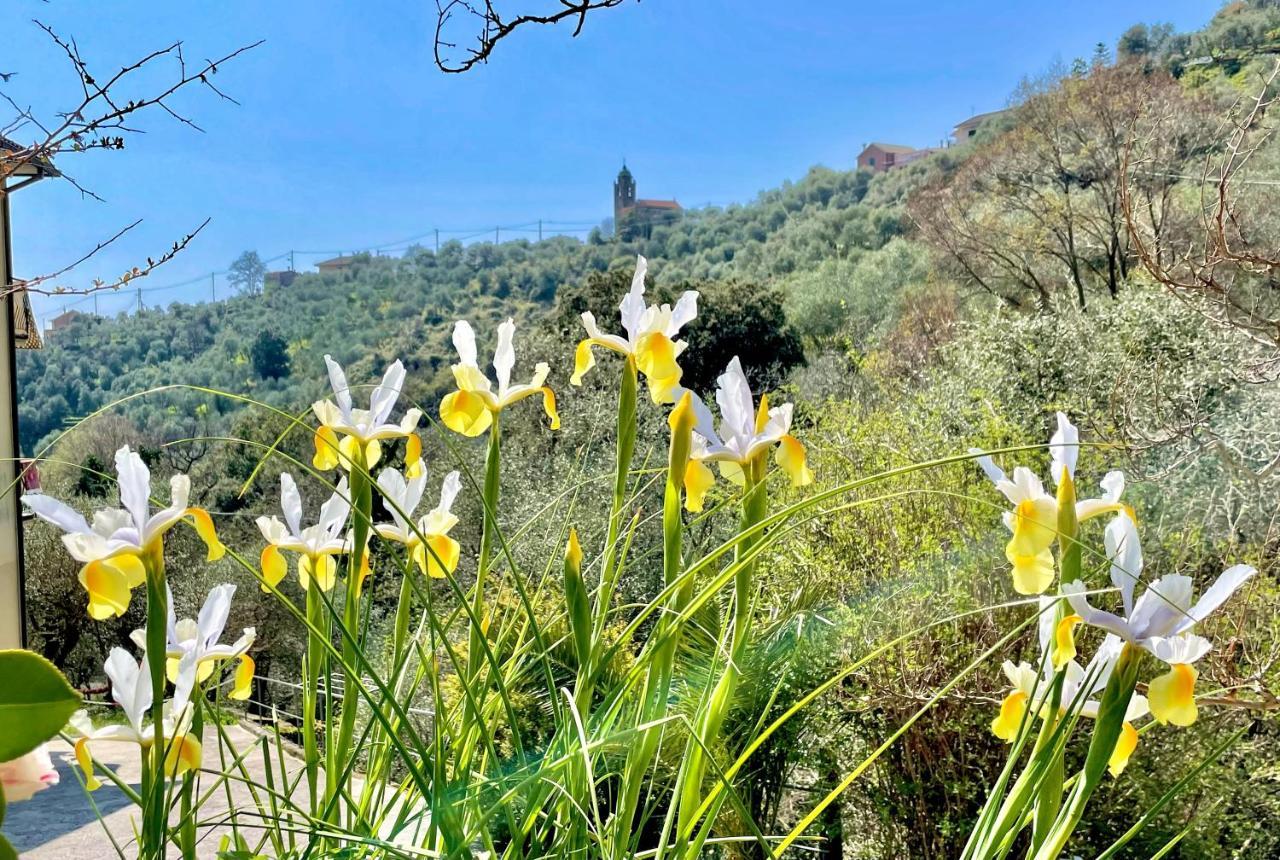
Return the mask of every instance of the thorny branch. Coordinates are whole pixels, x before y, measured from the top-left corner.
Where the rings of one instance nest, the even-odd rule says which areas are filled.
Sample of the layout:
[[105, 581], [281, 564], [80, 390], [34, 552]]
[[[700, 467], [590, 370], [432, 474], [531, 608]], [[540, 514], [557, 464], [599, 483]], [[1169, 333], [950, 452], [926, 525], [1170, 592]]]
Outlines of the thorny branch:
[[[485, 63], [498, 43], [520, 27], [527, 25], [553, 25], [565, 20], [575, 20], [572, 36], [576, 37], [581, 33], [590, 12], [620, 6], [626, 0], [555, 0], [560, 9], [544, 14], [520, 14], [507, 18], [497, 9], [493, 0], [436, 0], [437, 14], [434, 41], [434, 56], [437, 67], [444, 72], [454, 74], [466, 72], [478, 64]], [[456, 16], [477, 29], [474, 47], [461, 48], [457, 42], [451, 41], [445, 36]], [[462, 56], [453, 56], [460, 51]]]
[[[87, 198], [102, 199], [65, 170], [63, 155], [125, 149], [128, 136], [144, 132], [133, 123], [135, 115], [154, 109], [195, 130], [203, 131], [197, 123], [172, 105], [174, 95], [195, 84], [232, 103], [239, 104], [212, 81], [222, 65], [262, 43], [256, 42], [239, 48], [219, 58], [189, 66], [181, 40], [146, 54], [108, 75], [95, 75], [82, 55], [75, 38], [64, 38], [47, 24], [34, 22], [62, 53], [75, 74], [80, 91], [67, 110], [48, 111], [21, 104], [1, 88], [0, 99], [12, 109], [12, 116], [0, 129], [0, 184], [35, 170], [68, 182]], [[87, 294], [118, 289], [138, 278], [146, 276], [184, 250], [208, 222], [208, 218], [160, 254], [147, 256], [145, 265], [132, 266], [117, 278], [94, 278], [88, 285], [75, 287], [52, 283], [132, 231], [141, 221], [131, 223], [71, 263], [52, 272], [4, 285], [0, 297], [19, 290], [48, 294]], [[176, 65], [176, 74], [156, 92], [127, 98], [120, 92], [139, 78], [138, 73], [167, 58]], [[28, 145], [15, 143], [8, 137], [33, 132], [36, 140]]]

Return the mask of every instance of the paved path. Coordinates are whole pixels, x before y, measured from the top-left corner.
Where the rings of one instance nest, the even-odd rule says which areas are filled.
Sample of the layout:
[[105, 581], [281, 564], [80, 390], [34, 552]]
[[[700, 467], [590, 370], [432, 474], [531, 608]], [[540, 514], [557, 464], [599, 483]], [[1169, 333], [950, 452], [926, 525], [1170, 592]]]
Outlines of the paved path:
[[[101, 860], [119, 857], [103, 830], [103, 821], [127, 857], [135, 857], [138, 851], [133, 841], [136, 810], [119, 789], [106, 781], [101, 788], [87, 797], [73, 769], [77, 768], [71, 746], [59, 740], [50, 744], [51, 755], [61, 778], [58, 785], [39, 793], [27, 801], [9, 805], [2, 829], [22, 857], [37, 860]], [[94, 745], [95, 756], [136, 788], [140, 778], [139, 748], [130, 744], [102, 743]], [[200, 858], [215, 858], [219, 841], [229, 828], [201, 828]], [[231, 745], [241, 753], [260, 741], [255, 735], [238, 725], [225, 728]], [[228, 809], [226, 792], [220, 788], [201, 811], [201, 820], [221, 819]], [[211, 727], [204, 737], [205, 768], [220, 770], [219, 737]], [[232, 783], [232, 799], [238, 810], [254, 810], [254, 804], [243, 782]], [[257, 750], [243, 760], [254, 781], [263, 781], [262, 753]], [[291, 756], [285, 763], [291, 773], [301, 768], [301, 762]], [[207, 774], [203, 776], [206, 792], [214, 779]]]

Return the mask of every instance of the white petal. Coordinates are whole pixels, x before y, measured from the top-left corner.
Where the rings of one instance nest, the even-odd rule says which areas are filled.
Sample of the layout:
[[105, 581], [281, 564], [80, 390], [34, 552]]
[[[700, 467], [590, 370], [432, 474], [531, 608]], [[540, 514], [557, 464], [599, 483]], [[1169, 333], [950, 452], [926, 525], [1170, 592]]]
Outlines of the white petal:
[[700, 294], [696, 291], [686, 291], [681, 296], [672, 311], [670, 320], [668, 324], [666, 334], [673, 339], [680, 329], [697, 317], [697, 301]]
[[716, 397], [722, 419], [721, 435], [728, 444], [734, 439], [749, 440], [754, 434], [755, 421], [753, 397], [738, 357], [734, 355], [723, 374], [719, 377]]
[[455, 323], [452, 340], [462, 364], [477, 367], [477, 354], [475, 334], [470, 324], [465, 320], [460, 320]]
[[999, 467], [994, 462], [991, 456], [984, 453], [982, 449], [972, 447], [968, 449], [968, 454], [975, 455], [975, 461], [987, 477], [992, 483], [997, 485], [1009, 482], [1006, 473]]
[[1134, 603], [1133, 596], [1135, 585], [1141, 578], [1144, 562], [1136, 526], [1127, 513], [1121, 513], [1112, 519], [1105, 529], [1104, 540], [1107, 557], [1111, 560], [1110, 575], [1112, 583], [1120, 590], [1126, 615], [1132, 617], [1134, 613]]
[[117, 647], [112, 649], [104, 665], [104, 669], [111, 683], [112, 697], [121, 707], [135, 730], [140, 730], [143, 717], [152, 704], [152, 685], [149, 671], [145, 671], [126, 650]]
[[302, 514], [302, 499], [295, 481], [290, 473], [282, 472], [280, 477], [281, 485], [281, 507], [286, 522], [292, 535], [296, 537], [300, 534]]
[[498, 326], [498, 337], [493, 360], [493, 364], [498, 385], [498, 395], [500, 399], [509, 388], [511, 372], [515, 363], [514, 348], [513, 344], [515, 329], [514, 321], [510, 318]]
[[349, 491], [345, 475], [339, 482], [336, 492], [321, 506], [318, 524], [322, 531], [330, 540], [340, 532], [350, 510], [350, 504], [348, 498]]
[[148, 518], [150, 486], [150, 472], [140, 456], [126, 445], [116, 451], [115, 462], [119, 485], [119, 493], [122, 506], [130, 512], [136, 526], [140, 530], [144, 528]]
[[29, 493], [21, 496], [21, 501], [25, 504], [40, 518], [69, 533], [88, 534], [91, 530], [83, 515], [57, 499], [40, 493]]
[[1232, 567], [1222, 573], [1214, 583], [1188, 611], [1187, 617], [1180, 629], [1188, 629], [1195, 623], [1202, 621], [1216, 610], [1257, 572], [1252, 566], [1240, 564]]
[[460, 472], [456, 471], [451, 471], [445, 478], [442, 484], [438, 510], [445, 512], [450, 511], [455, 500], [461, 488]]
[[1193, 624], [1194, 620], [1184, 626], [1182, 622], [1187, 621], [1194, 589], [1191, 577], [1177, 574], [1170, 574], [1153, 581], [1135, 603], [1130, 619], [1133, 627], [1139, 638], [1170, 635]]
[[1099, 484], [1103, 490], [1103, 499], [1108, 502], [1114, 503], [1119, 502], [1125, 487], [1125, 477], [1123, 471], [1109, 471]]
[[1171, 637], [1154, 637], [1143, 642], [1143, 647], [1158, 659], [1167, 664], [1190, 664], [1196, 662], [1212, 650], [1212, 644], [1209, 640], [1194, 634], [1184, 634]]
[[1062, 584], [1062, 593], [1067, 599], [1075, 613], [1081, 616], [1085, 624], [1103, 629], [1127, 641], [1131, 641], [1135, 638], [1133, 629], [1126, 620], [1106, 611], [1093, 608], [1089, 603], [1086, 594], [1087, 588], [1081, 580]]
[[1049, 446], [1051, 453], [1051, 476], [1055, 483], [1060, 482], [1063, 469], [1074, 478], [1079, 449], [1079, 430], [1072, 424], [1064, 413], [1057, 412], [1057, 430], [1051, 438]]
[[198, 633], [202, 641], [202, 648], [206, 649], [220, 640], [228, 618], [232, 599], [236, 589], [234, 584], [222, 584], [212, 588], [201, 609], [197, 619]]
[[395, 404], [402, 391], [406, 374], [404, 367], [401, 361], [397, 359], [386, 370], [380, 384], [372, 391], [370, 406], [370, 425], [375, 427], [386, 423]]
[[352, 406], [352, 398], [348, 383], [342, 367], [327, 354], [323, 357], [326, 364], [331, 387], [333, 391], [337, 406], [344, 418], [349, 418]]
[[629, 291], [622, 301], [619, 308], [621, 322], [624, 330], [627, 334], [629, 343], [634, 346], [641, 330], [642, 319], [647, 308], [643, 296], [645, 289], [644, 282], [647, 270], [647, 260], [642, 256], [637, 256], [637, 263]]

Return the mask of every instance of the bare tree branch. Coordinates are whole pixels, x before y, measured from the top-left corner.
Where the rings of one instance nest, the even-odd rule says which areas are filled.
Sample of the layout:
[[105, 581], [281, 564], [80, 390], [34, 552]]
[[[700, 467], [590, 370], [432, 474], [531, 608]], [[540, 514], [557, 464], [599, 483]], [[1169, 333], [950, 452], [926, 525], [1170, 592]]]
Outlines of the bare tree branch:
[[[73, 37], [63, 37], [43, 22], [33, 22], [59, 50], [75, 73], [79, 92], [68, 107], [39, 109], [21, 104], [1, 88], [0, 100], [12, 109], [12, 117], [0, 127], [0, 187], [1, 195], [21, 186], [8, 180], [33, 174], [59, 178], [75, 187], [83, 196], [98, 200], [102, 199], [65, 170], [62, 163], [69, 155], [97, 151], [116, 151], [124, 149], [129, 136], [144, 133], [132, 118], [146, 112], [163, 112], [176, 121], [200, 132], [200, 126], [172, 104], [174, 95], [196, 84], [224, 100], [239, 104], [211, 81], [221, 65], [260, 45], [260, 41], [239, 48], [219, 58], [189, 68], [180, 41], [149, 52], [108, 75], [94, 75]], [[117, 278], [95, 278], [85, 286], [51, 285], [55, 281], [127, 235], [140, 221], [129, 224], [71, 263], [54, 271], [0, 286], [0, 296], [18, 290], [50, 294], [83, 294], [117, 289], [163, 265], [187, 247], [208, 223], [208, 219], [157, 256], [147, 256], [145, 264], [134, 265]], [[129, 97], [120, 92], [143, 78], [140, 72], [163, 60], [173, 60], [177, 73], [166, 83], [148, 93]], [[29, 130], [37, 131], [36, 140], [27, 145], [16, 143], [8, 137]], [[0, 76], [6, 84], [15, 72]]]
[[[436, 0], [437, 14], [434, 41], [434, 56], [437, 67], [442, 71], [453, 74], [462, 73], [487, 61], [497, 44], [520, 27], [528, 25], [553, 25], [566, 20], [576, 20], [572, 36], [577, 37], [582, 31], [588, 14], [594, 11], [620, 6], [626, 0], [555, 0], [560, 9], [542, 14], [517, 14], [508, 18], [498, 10], [494, 0]], [[475, 31], [475, 46], [462, 48], [459, 43], [447, 37], [447, 31], [461, 23]]]

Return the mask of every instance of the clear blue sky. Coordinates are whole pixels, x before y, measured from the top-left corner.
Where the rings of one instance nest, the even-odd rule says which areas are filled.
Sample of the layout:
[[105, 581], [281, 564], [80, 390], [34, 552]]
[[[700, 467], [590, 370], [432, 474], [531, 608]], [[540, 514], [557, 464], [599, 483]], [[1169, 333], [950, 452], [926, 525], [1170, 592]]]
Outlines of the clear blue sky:
[[[1169, 21], [1181, 30], [1203, 26], [1219, 4], [1213, 0], [1079, 0], [1069, 4], [1027, 0], [920, 1], [900, 6], [838, 0], [646, 0], [595, 15], [577, 40], [566, 27], [522, 31], [503, 44], [490, 64], [458, 77], [440, 74], [431, 62], [432, 3], [422, 0], [357, 4], [335, 0], [193, 3], [8, 0], [0, 14], [6, 45], [0, 71], [18, 71], [6, 89], [16, 100], [52, 109], [67, 104], [78, 88], [57, 50], [29, 20], [35, 16], [76, 39], [91, 68], [105, 73], [151, 49], [182, 38], [189, 58], [212, 57], [261, 38], [265, 44], [223, 68], [216, 82], [241, 102], [239, 107], [193, 89], [176, 103], [207, 130], [202, 135], [154, 113], [126, 152], [65, 157], [62, 166], [107, 200], [83, 200], [65, 183], [42, 183], [13, 197], [16, 273], [27, 276], [60, 267], [135, 218], [146, 219], [134, 233], [65, 280], [72, 284], [117, 274], [211, 216], [211, 223], [188, 251], [140, 284], [153, 289], [223, 269], [245, 248], [268, 258], [286, 251], [362, 250], [433, 230], [485, 229], [542, 219], [595, 224], [611, 213], [611, 182], [624, 156], [637, 178], [640, 196], [675, 197], [687, 206], [743, 202], [816, 164], [849, 169], [862, 143], [875, 139], [925, 146], [938, 142], [960, 118], [1003, 106], [1019, 79], [1111, 43], [1133, 22]], [[207, 276], [202, 284], [147, 294], [147, 305], [207, 298]], [[134, 296], [108, 295], [99, 300], [104, 314], [133, 304]], [[48, 317], [65, 301], [37, 299], [37, 312]], [[299, 254], [299, 269], [323, 257]], [[528, 7], [553, 0], [510, 0]]]

